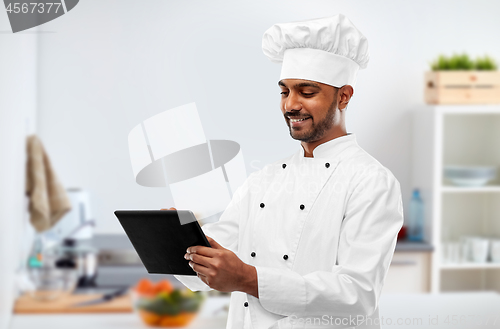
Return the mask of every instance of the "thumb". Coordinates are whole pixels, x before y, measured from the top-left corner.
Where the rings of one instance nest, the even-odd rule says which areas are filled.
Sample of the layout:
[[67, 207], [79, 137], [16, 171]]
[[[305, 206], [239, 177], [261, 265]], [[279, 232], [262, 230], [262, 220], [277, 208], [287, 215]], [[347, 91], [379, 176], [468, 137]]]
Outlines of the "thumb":
[[224, 249], [221, 245], [216, 242], [215, 240], [208, 236], [206, 236], [208, 241], [209, 242], [211, 247], [215, 249]]

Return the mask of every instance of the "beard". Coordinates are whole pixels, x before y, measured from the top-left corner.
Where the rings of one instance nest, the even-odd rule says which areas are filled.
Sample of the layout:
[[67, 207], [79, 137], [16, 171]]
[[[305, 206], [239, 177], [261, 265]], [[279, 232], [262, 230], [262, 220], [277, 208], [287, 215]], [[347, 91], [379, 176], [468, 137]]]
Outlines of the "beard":
[[287, 120], [287, 124], [289, 128], [290, 136], [294, 139], [304, 142], [308, 143], [316, 141], [323, 137], [327, 131], [333, 127], [336, 113], [336, 106], [337, 96], [335, 98], [328, 108], [326, 115], [324, 119], [316, 123], [312, 120], [311, 126], [309, 130], [302, 130], [298, 131], [292, 129], [289, 122]]

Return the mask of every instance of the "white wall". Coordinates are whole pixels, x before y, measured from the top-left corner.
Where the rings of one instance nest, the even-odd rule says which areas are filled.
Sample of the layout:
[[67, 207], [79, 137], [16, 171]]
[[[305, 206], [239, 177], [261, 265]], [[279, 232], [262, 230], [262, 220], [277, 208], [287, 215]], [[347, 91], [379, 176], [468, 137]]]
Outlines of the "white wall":
[[36, 94], [37, 34], [27, 33], [12, 34], [6, 12], [0, 10], [0, 234], [0, 329], [8, 328], [12, 310], [14, 297], [14, 274], [19, 265], [19, 261], [23, 234], [27, 219], [26, 215], [25, 192], [25, 138], [27, 133], [31, 133], [35, 130], [36, 110]]
[[368, 37], [371, 59], [367, 69], [360, 71], [354, 97], [347, 112], [347, 130], [357, 134], [358, 143], [394, 173], [402, 185], [405, 203], [411, 195], [411, 135], [410, 112], [423, 103], [423, 75], [430, 61], [440, 53], [451, 54], [455, 51], [466, 51], [473, 56], [487, 53], [500, 61], [500, 45], [498, 41], [500, 2], [451, 0], [390, 1], [282, 0], [225, 1], [203, 0], [180, 1], [84, 0], [65, 16], [41, 26], [48, 33], [40, 34], [40, 108], [39, 131], [63, 183], [69, 187], [87, 187], [93, 194], [94, 213], [98, 222], [97, 232], [116, 233], [123, 231], [112, 214], [118, 208], [159, 208], [173, 205], [168, 190], [141, 187], [135, 184], [128, 156], [127, 135], [131, 128], [148, 117], [170, 108], [195, 101], [208, 139], [233, 139], [241, 144], [249, 173], [296, 151], [300, 144], [290, 137], [278, 106], [279, 96], [278, 82], [280, 66], [272, 63], [261, 52], [262, 33], [274, 23], [308, 19], [343, 13]]

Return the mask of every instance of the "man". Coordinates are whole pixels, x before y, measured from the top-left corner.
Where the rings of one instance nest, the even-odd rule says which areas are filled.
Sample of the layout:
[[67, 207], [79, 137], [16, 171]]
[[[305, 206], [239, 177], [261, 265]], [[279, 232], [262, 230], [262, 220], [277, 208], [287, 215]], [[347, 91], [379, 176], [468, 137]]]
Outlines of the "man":
[[360, 328], [380, 328], [378, 320], [378, 301], [386, 274], [394, 252], [397, 234], [403, 223], [402, 201], [399, 183], [392, 173], [357, 145], [355, 134], [345, 132], [345, 112], [353, 93], [357, 69], [365, 67], [368, 61], [367, 40], [344, 15], [276, 25], [264, 33], [263, 51], [273, 62], [283, 62], [279, 83], [281, 90], [280, 106], [292, 138], [301, 141], [299, 150], [293, 155], [251, 174], [234, 195], [232, 200], [218, 222], [206, 224], [202, 228], [212, 247], [191, 246], [185, 256], [198, 276], [175, 276], [192, 290], [217, 290], [232, 293], [227, 328], [311, 328], [315, 327]]

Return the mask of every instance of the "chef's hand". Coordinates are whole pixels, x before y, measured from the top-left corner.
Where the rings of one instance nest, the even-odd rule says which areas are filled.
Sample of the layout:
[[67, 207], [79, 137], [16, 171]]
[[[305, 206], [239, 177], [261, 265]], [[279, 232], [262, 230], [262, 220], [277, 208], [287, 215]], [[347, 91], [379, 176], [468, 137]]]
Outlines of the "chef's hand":
[[203, 282], [213, 289], [223, 292], [242, 291], [253, 295], [258, 298], [257, 273], [255, 267], [242, 262], [236, 254], [229, 250], [224, 248], [213, 239], [207, 236], [207, 238], [212, 248], [201, 246], [192, 246], [188, 248], [184, 258], [190, 260], [189, 264]]

